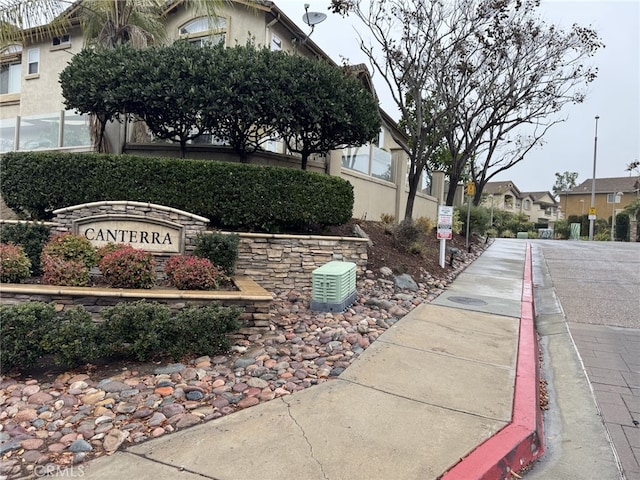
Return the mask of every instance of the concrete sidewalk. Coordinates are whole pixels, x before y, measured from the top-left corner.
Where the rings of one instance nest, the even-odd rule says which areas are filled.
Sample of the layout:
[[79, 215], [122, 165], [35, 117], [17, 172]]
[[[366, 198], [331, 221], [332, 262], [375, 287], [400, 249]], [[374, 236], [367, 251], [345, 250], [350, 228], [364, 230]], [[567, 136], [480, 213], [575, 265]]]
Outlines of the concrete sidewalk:
[[525, 256], [530, 263], [526, 242], [497, 240], [432, 303], [419, 306], [383, 334], [337, 379], [218, 419], [162, 437], [95, 460], [83, 467], [83, 478], [108, 480], [121, 478], [150, 479], [283, 480], [436, 479], [506, 478], [510, 470], [542, 453], [535, 432], [527, 432], [518, 418], [533, 419], [534, 430], [538, 412], [531, 412], [531, 392], [520, 395], [517, 391], [531, 389], [531, 383], [536, 381], [536, 362], [529, 357], [537, 357], [531, 323], [521, 327], [523, 317], [532, 316], [530, 269], [528, 283]]

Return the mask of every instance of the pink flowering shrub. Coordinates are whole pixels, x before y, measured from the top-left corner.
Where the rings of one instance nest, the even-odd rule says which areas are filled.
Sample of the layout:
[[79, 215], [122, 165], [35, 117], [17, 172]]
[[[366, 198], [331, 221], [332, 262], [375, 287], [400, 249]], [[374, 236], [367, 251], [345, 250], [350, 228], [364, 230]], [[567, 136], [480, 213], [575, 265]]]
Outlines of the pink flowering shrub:
[[171, 257], [165, 264], [165, 272], [170, 283], [175, 287], [181, 290], [209, 290], [218, 289], [220, 282], [226, 278], [221, 270], [213, 264], [210, 260], [194, 256], [188, 256], [180, 255]]
[[89, 281], [89, 269], [81, 260], [67, 260], [61, 257], [45, 254], [43, 253], [41, 259], [42, 270], [45, 283], [64, 286], [86, 286]]
[[74, 234], [68, 232], [54, 235], [43, 248], [42, 255], [46, 255], [59, 258], [65, 260], [71, 260], [81, 262], [88, 270], [96, 264], [96, 250], [89, 240], [83, 236]]
[[97, 248], [96, 254], [97, 262], [98, 264], [103, 257], [118, 250], [129, 247], [131, 246], [127, 244], [119, 244], [110, 242]]
[[41, 257], [43, 276], [46, 283], [67, 286], [86, 286], [89, 281], [89, 271], [95, 264], [95, 249], [87, 238], [67, 232], [53, 236], [43, 248]]
[[0, 244], [0, 282], [7, 283], [19, 283], [30, 276], [30, 269], [31, 263], [20, 245], [4, 244]]
[[109, 286], [117, 288], [152, 288], [156, 283], [155, 260], [151, 253], [145, 252], [126, 245], [104, 255], [98, 265], [105, 281]]

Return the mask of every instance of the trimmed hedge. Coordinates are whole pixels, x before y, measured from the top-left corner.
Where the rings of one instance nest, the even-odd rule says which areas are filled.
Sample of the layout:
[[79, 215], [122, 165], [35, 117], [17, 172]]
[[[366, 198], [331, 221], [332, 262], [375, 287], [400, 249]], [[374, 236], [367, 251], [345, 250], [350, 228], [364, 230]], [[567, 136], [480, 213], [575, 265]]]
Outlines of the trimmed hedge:
[[25, 368], [31, 367], [36, 363], [37, 359], [47, 353], [46, 349], [42, 344], [43, 340], [50, 330], [57, 326], [57, 320], [54, 305], [38, 302], [13, 305], [0, 305], [0, 337], [2, 341], [2, 347], [0, 351], [0, 372], [5, 373], [17, 366]]
[[53, 210], [82, 203], [109, 200], [126, 200], [155, 203], [180, 209], [209, 218], [212, 224], [226, 228], [268, 232], [289, 231], [303, 231], [310, 228], [344, 224], [351, 219], [353, 207], [353, 187], [344, 179], [306, 171], [280, 167], [271, 167], [211, 161], [95, 154], [90, 153], [32, 152], [9, 152], [0, 157], [0, 187], [7, 206], [17, 211], [26, 213], [37, 219], [51, 218]]
[[15, 305], [0, 305], [0, 337], [2, 341], [0, 352], [0, 373], [5, 374], [14, 369], [20, 370], [34, 366], [42, 356], [52, 354], [56, 364], [66, 367], [73, 367], [100, 359], [120, 358], [144, 361], [171, 357], [175, 361], [182, 360], [184, 356], [217, 355], [227, 353], [230, 346], [228, 334], [240, 328], [241, 309], [237, 307], [226, 307], [216, 303], [202, 307], [189, 307], [173, 315], [168, 306], [142, 300], [130, 303], [124, 302], [104, 310], [104, 323], [94, 323], [89, 312], [82, 306], [75, 307], [61, 314], [57, 314], [53, 303], [33, 302]]

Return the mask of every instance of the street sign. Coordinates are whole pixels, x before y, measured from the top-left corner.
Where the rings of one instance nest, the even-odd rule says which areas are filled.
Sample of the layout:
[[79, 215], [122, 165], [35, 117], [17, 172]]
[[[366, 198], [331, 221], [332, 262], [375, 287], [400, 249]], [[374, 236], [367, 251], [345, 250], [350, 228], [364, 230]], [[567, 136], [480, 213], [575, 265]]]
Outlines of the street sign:
[[596, 216], [596, 208], [594, 207], [590, 207], [588, 212], [589, 216]]
[[467, 184], [466, 188], [466, 192], [468, 196], [472, 196], [475, 195], [476, 188], [475, 187], [475, 183], [472, 181], [468, 181]]
[[438, 209], [437, 237], [437, 239], [443, 240], [452, 239], [453, 210], [453, 206], [439, 206]]

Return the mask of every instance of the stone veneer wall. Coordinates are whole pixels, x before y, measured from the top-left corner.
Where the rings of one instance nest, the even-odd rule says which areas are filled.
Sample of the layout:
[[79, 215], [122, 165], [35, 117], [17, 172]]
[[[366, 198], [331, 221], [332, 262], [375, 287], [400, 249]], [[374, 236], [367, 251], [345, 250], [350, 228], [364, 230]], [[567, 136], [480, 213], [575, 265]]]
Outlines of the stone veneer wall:
[[[190, 254], [195, 249], [197, 236], [207, 230], [209, 219], [188, 212], [165, 206], [148, 203], [129, 201], [99, 201], [58, 209], [53, 212], [55, 216], [52, 221], [57, 223], [56, 231], [61, 232], [74, 231], [76, 222], [88, 217], [116, 217], [124, 215], [143, 218], [150, 221], [159, 220], [181, 225], [184, 233], [182, 254]], [[160, 254], [154, 252], [157, 274], [160, 279], [164, 278], [164, 263], [174, 254]]]
[[266, 289], [301, 289], [312, 287], [312, 271], [331, 261], [346, 261], [355, 263], [358, 275], [364, 273], [367, 263], [367, 239], [350, 237], [311, 236], [240, 233], [239, 252], [236, 270], [238, 274], [249, 276]]
[[173, 313], [190, 306], [204, 306], [217, 302], [225, 306], [238, 306], [244, 310], [240, 317], [242, 325], [239, 333], [244, 335], [268, 331], [270, 326], [272, 295], [247, 277], [236, 277], [234, 280], [239, 290], [231, 292], [219, 291], [183, 291], [155, 289], [151, 290], [134, 290], [82, 287], [71, 287], [30, 284], [3, 284], [0, 305], [10, 305], [31, 302], [53, 303], [58, 312], [63, 312], [79, 305], [83, 306], [91, 314], [94, 321], [102, 322], [101, 313], [103, 309], [124, 302], [133, 302], [141, 300], [157, 302], [168, 306]]

